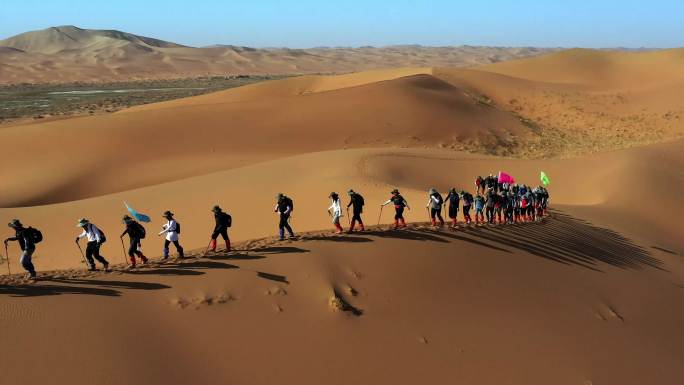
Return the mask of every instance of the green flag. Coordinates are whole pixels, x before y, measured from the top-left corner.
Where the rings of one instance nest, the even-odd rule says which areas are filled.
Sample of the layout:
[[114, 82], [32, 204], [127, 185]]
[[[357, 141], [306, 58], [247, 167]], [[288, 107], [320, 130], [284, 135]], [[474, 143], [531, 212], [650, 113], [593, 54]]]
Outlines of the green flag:
[[544, 186], [548, 186], [550, 184], [550, 180], [547, 175], [546, 175], [544, 171], [541, 171], [540, 176], [541, 181]]

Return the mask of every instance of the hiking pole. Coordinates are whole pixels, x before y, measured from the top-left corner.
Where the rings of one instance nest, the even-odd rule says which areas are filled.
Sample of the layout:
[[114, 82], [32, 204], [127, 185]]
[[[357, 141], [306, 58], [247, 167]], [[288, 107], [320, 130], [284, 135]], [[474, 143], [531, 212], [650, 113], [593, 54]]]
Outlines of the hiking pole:
[[383, 208], [385, 207], [381, 205], [381, 207], [378, 219], [378, 226], [380, 225], [381, 217]]
[[85, 254], [84, 254], [79, 242], [77, 239], [76, 244], [81, 254], [85, 264], [87, 268], [89, 266], [85, 257]]
[[124, 255], [125, 264], [127, 265], [129, 264], [128, 259], [127, 257], [124, 243], [123, 238], [120, 238], [122, 247], [123, 257]]
[[8, 276], [11, 275], [10, 264], [10, 257], [8, 251], [8, 247], [6, 243], [5, 242], [5, 247], [7, 262]]
[[351, 227], [351, 219], [349, 215], [349, 207], [347, 207], [346, 210], [347, 212], [348, 226]]

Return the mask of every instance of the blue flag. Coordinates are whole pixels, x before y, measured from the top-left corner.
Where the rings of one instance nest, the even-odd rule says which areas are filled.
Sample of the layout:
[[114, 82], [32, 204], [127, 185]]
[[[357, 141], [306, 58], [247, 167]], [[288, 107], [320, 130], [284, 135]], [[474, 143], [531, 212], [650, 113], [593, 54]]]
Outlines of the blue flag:
[[144, 214], [139, 213], [132, 208], [125, 202], [124, 203], [127, 209], [134, 218], [141, 222], [147, 222], [145, 223], [151, 222], [151, 221], [150, 217]]

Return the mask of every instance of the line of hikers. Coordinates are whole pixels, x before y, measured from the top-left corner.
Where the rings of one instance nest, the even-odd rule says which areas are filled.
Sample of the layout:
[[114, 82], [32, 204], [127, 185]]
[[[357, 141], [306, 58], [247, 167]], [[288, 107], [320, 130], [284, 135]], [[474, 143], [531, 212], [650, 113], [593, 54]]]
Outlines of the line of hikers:
[[[494, 224], [509, 224], [539, 220], [547, 213], [549, 194], [546, 188], [539, 186], [533, 189], [526, 185], [498, 183], [495, 178], [491, 175], [486, 179], [479, 176], [476, 183], [478, 188], [475, 196], [463, 190], [459, 192], [454, 188], [450, 189], [445, 198], [434, 188], [428, 189], [428, 200], [426, 205], [432, 225], [437, 227], [437, 220], [442, 227], [445, 223], [441, 213], [444, 208], [447, 213], [453, 227], [457, 227], [459, 210], [462, 206], [464, 222], [469, 225], [473, 222], [470, 212], [473, 207], [475, 212], [475, 224], [485, 223]], [[398, 189], [393, 189], [391, 193], [391, 197], [381, 205], [380, 216], [382, 215], [382, 208], [390, 204], [394, 206], [395, 211], [394, 220], [394, 229], [405, 228], [406, 224], [404, 214], [405, 209], [411, 210], [407, 201], [400, 193]], [[365, 231], [361, 215], [363, 211], [364, 199], [361, 195], [353, 190], [348, 191], [350, 199], [347, 208], [352, 207], [353, 211], [348, 232], [353, 232], [357, 221], [360, 225], [360, 230]], [[332, 205], [327, 209], [338, 234], [344, 231], [340, 221], [342, 214], [342, 203], [338, 193], [332, 192], [329, 196]], [[481, 183], [484, 188], [480, 189]]]
[[[472, 224], [470, 209], [474, 206], [476, 224], [485, 223], [485, 212], [487, 224], [514, 223], [539, 219], [546, 213], [549, 196], [547, 189], [541, 186], [532, 189], [525, 185], [498, 183], [491, 175], [486, 178], [479, 177], [476, 181], [477, 191], [475, 196], [463, 190], [457, 192], [455, 188], [450, 189], [445, 198], [433, 187], [428, 192], [428, 200], [426, 206], [433, 226], [445, 224], [442, 214], [442, 208], [446, 209], [453, 227], [457, 226], [457, 217], [461, 206], [465, 223]], [[90, 271], [97, 270], [95, 261], [100, 262], [105, 271], [109, 271], [109, 263], [100, 253], [100, 248], [107, 239], [103, 231], [84, 217], [77, 222], [77, 227], [83, 229], [75, 241]], [[6, 256], [8, 242], [17, 241], [21, 250], [20, 263], [27, 272], [30, 278], [36, 278], [36, 272], [32, 260], [37, 244], [43, 240], [43, 235], [39, 230], [32, 227], [25, 227], [18, 219], [14, 219], [7, 225], [15, 231], [15, 236], [4, 240]], [[149, 261], [142, 251], [142, 241], [146, 236], [146, 231], [143, 225], [131, 216], [125, 215], [122, 220], [125, 228], [120, 237], [124, 251], [130, 261], [128, 268], [135, 268], [138, 258], [144, 265]], [[216, 251], [218, 236], [224, 239], [226, 252], [232, 251], [228, 230], [232, 225], [232, 217], [217, 205], [210, 210], [214, 213], [215, 225], [205, 252]], [[181, 226], [170, 210], [162, 214], [166, 221], [158, 235], [164, 236], [163, 255], [164, 260], [169, 258], [171, 243], [175, 246], [179, 258], [184, 258], [184, 250], [179, 242]], [[291, 239], [296, 236], [290, 224], [294, 206], [291, 198], [279, 193], [276, 197], [275, 213], [279, 216], [279, 239], [284, 240], [286, 231]], [[404, 209], [412, 210], [406, 200], [397, 189], [393, 189], [389, 199], [380, 205], [380, 217], [384, 207], [391, 204], [395, 207], [394, 229], [405, 228]], [[360, 231], [365, 231], [364, 223], [361, 217], [365, 203], [363, 195], [348, 189], [349, 201], [346, 210], [353, 209], [348, 232], [353, 232], [358, 222]], [[338, 234], [344, 231], [340, 220], [343, 215], [341, 198], [333, 191], [329, 196], [331, 203], [327, 210]], [[87, 241], [84, 254], [79, 242], [84, 237]], [[125, 250], [123, 239], [126, 234], [129, 238], [129, 248]]]

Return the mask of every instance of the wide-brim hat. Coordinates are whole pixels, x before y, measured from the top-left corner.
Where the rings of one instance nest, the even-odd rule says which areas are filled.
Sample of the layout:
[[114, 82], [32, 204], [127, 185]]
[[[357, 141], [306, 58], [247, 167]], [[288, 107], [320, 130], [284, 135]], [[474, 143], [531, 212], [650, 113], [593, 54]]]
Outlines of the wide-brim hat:
[[350, 195], [356, 194], [354, 193], [356, 192], [352, 189], [350, 189], [346, 192]]
[[172, 217], [174, 216], [174, 212], [173, 214], [172, 212], [168, 210], [163, 213], [163, 217]]
[[77, 227], [82, 227], [90, 223], [90, 221], [89, 220], [85, 218], [80, 218], [76, 226]]
[[399, 190], [397, 189], [393, 189], [391, 192], [391, 194], [399, 194]]
[[125, 222], [133, 221], [134, 219], [128, 215], [124, 215], [124, 218], [123, 216], [122, 220], [125, 224]]
[[217, 205], [213, 207], [211, 211], [217, 213], [215, 212], [220, 212], [223, 210], [220, 208], [221, 207]]
[[22, 226], [22, 223], [17, 219], [12, 219], [8, 224], [8, 226], [14, 228]]

